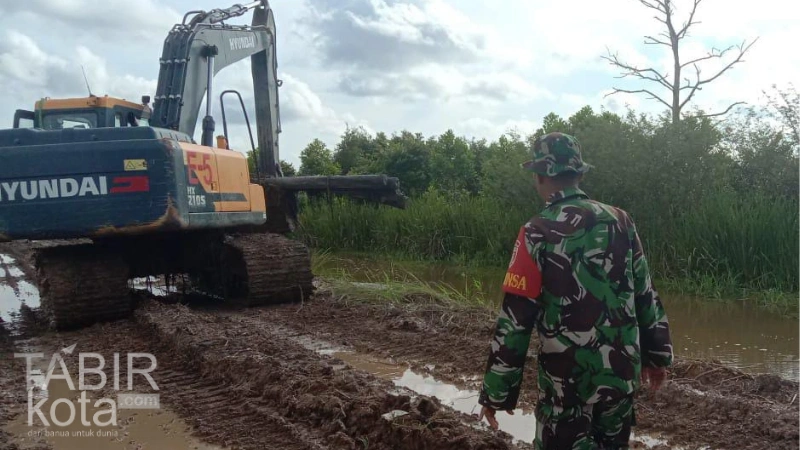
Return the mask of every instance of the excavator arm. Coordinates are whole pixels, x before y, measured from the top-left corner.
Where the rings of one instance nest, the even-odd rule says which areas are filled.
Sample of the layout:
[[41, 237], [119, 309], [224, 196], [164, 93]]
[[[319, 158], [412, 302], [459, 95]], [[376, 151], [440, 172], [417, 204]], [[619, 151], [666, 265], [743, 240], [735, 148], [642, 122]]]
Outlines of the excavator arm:
[[[278, 174], [280, 120], [279, 107], [276, 50], [276, 30], [273, 13], [267, 0], [258, 0], [244, 5], [238, 4], [226, 9], [216, 9], [209, 11], [191, 11], [184, 16], [183, 22], [174, 26], [165, 40], [163, 48], [151, 122], [151, 126], [172, 129], [193, 137], [204, 98], [206, 102], [206, 110], [202, 125], [202, 145], [212, 146], [215, 124], [212, 116], [213, 104], [213, 78], [221, 70], [250, 56], [256, 114], [259, 173], [272, 178]], [[244, 15], [252, 9], [253, 16], [251, 25], [226, 25], [224, 20]]]
[[[213, 104], [213, 78], [222, 69], [249, 57], [251, 62], [257, 131], [257, 182], [264, 188], [269, 210], [269, 225], [272, 229], [289, 230], [294, 228], [297, 209], [296, 193], [301, 191], [318, 195], [342, 195], [368, 202], [404, 208], [406, 198], [400, 191], [398, 178], [381, 175], [283, 177], [279, 164], [279, 147], [280, 119], [276, 51], [276, 30], [273, 12], [267, 0], [259, 0], [244, 4], [237, 4], [229, 8], [188, 12], [181, 23], [174, 26], [165, 40], [152, 116], [150, 122], [151, 126], [175, 130], [193, 137], [203, 98], [206, 102], [206, 109], [202, 124], [202, 146], [213, 146], [214, 120], [212, 116]], [[253, 15], [251, 25], [227, 25], [225, 20], [243, 15], [251, 11]]]

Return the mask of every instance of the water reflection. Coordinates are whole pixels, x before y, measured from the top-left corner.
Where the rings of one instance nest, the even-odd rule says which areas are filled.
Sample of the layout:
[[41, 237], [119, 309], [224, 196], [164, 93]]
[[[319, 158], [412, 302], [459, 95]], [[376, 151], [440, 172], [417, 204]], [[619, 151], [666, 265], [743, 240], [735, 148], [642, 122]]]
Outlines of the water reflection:
[[[354, 368], [372, 373], [383, 378], [391, 380], [395, 386], [408, 389], [418, 394], [436, 398], [444, 405], [466, 414], [476, 415], [481, 411], [478, 402], [478, 391], [467, 389], [461, 389], [454, 385], [437, 380], [431, 376], [419, 374], [408, 368], [372, 358], [366, 355], [348, 351], [334, 351], [331, 355]], [[535, 417], [531, 412], [517, 409], [513, 415], [502, 412], [496, 415], [500, 429], [510, 434], [516, 439], [528, 443], [532, 443], [535, 436]]]
[[[754, 373], [769, 372], [800, 381], [800, 349], [798, 345], [798, 321], [768, 312], [743, 302], [726, 302], [675, 295], [668, 292], [660, 292], [670, 321], [676, 355], [692, 358], [714, 358], [738, 368]], [[500, 299], [500, 286], [505, 272], [501, 269], [465, 269], [443, 264], [411, 263], [394, 263], [345, 255], [321, 259], [318, 272], [331, 274], [343, 269], [358, 281], [379, 282], [386, 277], [398, 281], [414, 279], [429, 283], [443, 283], [464, 293], [478, 289], [499, 303]]]
[[0, 254], [0, 319], [6, 322], [11, 322], [14, 315], [18, 313], [23, 304], [31, 308], [36, 308], [40, 306], [40, 299], [38, 290], [35, 286], [24, 279], [24, 273], [15, 264], [15, 259], [5, 254]]

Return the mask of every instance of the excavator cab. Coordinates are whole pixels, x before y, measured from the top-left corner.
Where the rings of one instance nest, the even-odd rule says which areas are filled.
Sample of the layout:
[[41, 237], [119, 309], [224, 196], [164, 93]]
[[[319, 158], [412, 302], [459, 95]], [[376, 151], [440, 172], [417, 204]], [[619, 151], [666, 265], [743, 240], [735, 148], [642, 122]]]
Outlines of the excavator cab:
[[58, 99], [44, 98], [36, 102], [34, 111], [17, 110], [14, 117], [13, 128], [32, 128], [48, 130], [106, 128], [148, 126], [152, 111], [149, 106], [150, 96], [143, 96], [141, 105], [120, 98], [90, 95], [90, 97]]

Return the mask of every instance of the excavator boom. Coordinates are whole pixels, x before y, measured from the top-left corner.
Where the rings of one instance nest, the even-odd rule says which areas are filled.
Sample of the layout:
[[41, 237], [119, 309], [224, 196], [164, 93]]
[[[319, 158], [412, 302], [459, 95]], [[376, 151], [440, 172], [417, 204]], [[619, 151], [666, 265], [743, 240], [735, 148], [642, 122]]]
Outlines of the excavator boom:
[[[279, 151], [278, 138], [280, 126], [276, 50], [276, 30], [273, 13], [267, 0], [259, 0], [243, 5], [238, 4], [226, 9], [216, 9], [208, 12], [192, 11], [186, 14], [183, 22], [174, 26], [165, 40], [160, 61], [160, 67], [152, 117], [150, 121], [151, 126], [172, 129], [193, 137], [202, 102], [206, 100], [206, 113], [203, 122], [202, 145], [212, 146], [214, 127], [212, 115], [213, 107], [213, 77], [226, 67], [250, 56], [256, 114], [259, 173], [273, 178], [278, 172]], [[227, 25], [222, 21], [240, 16], [252, 10], [253, 14], [251, 25]]]

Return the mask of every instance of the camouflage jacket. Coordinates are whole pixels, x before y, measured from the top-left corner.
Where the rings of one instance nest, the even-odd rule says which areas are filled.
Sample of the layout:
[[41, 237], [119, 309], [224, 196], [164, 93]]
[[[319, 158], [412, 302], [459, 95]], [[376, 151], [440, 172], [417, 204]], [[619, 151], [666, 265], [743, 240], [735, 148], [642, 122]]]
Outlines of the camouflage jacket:
[[666, 314], [652, 282], [640, 239], [631, 218], [623, 210], [592, 200], [579, 188], [571, 188], [552, 195], [542, 212], [521, 228], [503, 285], [505, 295], [496, 326], [479, 400], [481, 405], [504, 410], [514, 409], [517, 404], [525, 361], [533, 328], [537, 328], [539, 340], [538, 359], [539, 404], [563, 407], [622, 397], [639, 388], [641, 366], [663, 367], [672, 364], [672, 346]]

